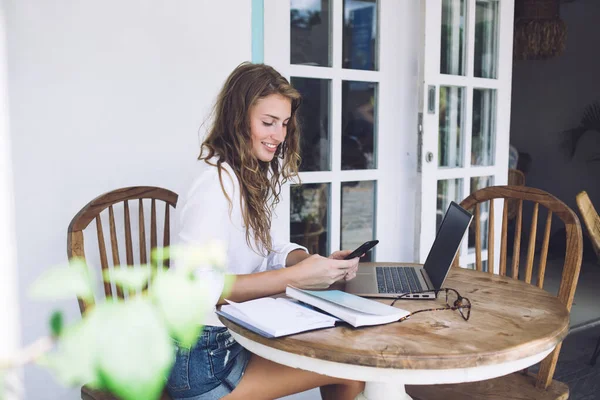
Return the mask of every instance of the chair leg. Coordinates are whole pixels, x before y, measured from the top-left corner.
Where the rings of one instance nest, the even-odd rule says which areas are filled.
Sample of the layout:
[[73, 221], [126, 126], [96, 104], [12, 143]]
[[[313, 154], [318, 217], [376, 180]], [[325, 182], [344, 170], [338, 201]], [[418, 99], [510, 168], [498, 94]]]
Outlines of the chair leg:
[[600, 356], [600, 337], [599, 337], [595, 347], [595, 349], [592, 355], [590, 362], [590, 363], [593, 367], [596, 363], [597, 358]]

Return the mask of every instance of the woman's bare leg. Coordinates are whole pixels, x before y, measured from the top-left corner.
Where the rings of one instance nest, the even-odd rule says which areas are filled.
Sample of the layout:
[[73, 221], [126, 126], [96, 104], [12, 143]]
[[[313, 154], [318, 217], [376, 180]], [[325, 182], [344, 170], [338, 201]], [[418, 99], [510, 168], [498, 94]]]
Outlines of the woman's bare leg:
[[278, 364], [256, 355], [252, 354], [243, 377], [238, 385], [231, 394], [222, 399], [227, 400], [247, 399], [270, 400], [318, 387], [321, 387], [321, 393], [324, 400], [354, 400], [357, 395], [364, 390], [364, 382], [354, 381], [331, 377]]
[[347, 381], [347, 384], [333, 384], [325, 386], [320, 387], [321, 396], [323, 400], [344, 399], [350, 399], [354, 400], [359, 393], [363, 392], [365, 386], [365, 382], [355, 381]]

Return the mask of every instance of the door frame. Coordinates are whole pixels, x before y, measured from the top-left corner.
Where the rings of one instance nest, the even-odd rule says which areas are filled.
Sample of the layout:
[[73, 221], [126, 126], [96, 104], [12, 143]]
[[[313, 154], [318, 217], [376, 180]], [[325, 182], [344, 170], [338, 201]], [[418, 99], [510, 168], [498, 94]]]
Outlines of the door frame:
[[[422, 31], [421, 40], [419, 108], [418, 185], [419, 200], [417, 199], [415, 256], [420, 262], [424, 262], [436, 235], [437, 181], [444, 179], [463, 179], [462, 196], [458, 202], [470, 194], [470, 178], [493, 176], [495, 186], [507, 184], [508, 174], [508, 158], [510, 135], [510, 110], [512, 75], [512, 55], [514, 8], [514, 0], [506, 0], [498, 1], [498, 36], [497, 79], [473, 77], [474, 64], [476, 0], [466, 0], [467, 7], [466, 20], [466, 72], [464, 76], [450, 75], [440, 73], [442, 0], [421, 0], [421, 11]], [[454, 86], [465, 87], [462, 155], [464, 163], [463, 168], [438, 168], [439, 100], [439, 86]], [[472, 125], [473, 89], [492, 89], [496, 90], [495, 131], [495, 163], [491, 166], [470, 166]], [[467, 240], [463, 240], [461, 247], [460, 265], [465, 266], [475, 262], [475, 253], [469, 252]], [[501, 220], [503, 205], [498, 203], [494, 216], [495, 220]], [[499, 246], [501, 225], [496, 225], [495, 247]], [[427, 153], [433, 154], [433, 159], [428, 163]], [[432, 99], [429, 92], [433, 86], [435, 95]], [[483, 252], [482, 259], [487, 260], [487, 252]], [[434, 112], [428, 112], [432, 104]], [[499, 257], [499, 252], [495, 252], [495, 259]], [[499, 266], [498, 258], [493, 265]]]

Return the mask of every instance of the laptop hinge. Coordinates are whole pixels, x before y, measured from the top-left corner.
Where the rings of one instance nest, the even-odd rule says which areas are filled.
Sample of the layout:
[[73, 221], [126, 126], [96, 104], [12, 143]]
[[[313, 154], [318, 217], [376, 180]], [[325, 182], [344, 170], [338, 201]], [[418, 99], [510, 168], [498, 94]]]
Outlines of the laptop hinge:
[[435, 289], [429, 277], [425, 272], [424, 268], [421, 268], [420, 270], [421, 276], [422, 274], [423, 279], [427, 286], [427, 289]]

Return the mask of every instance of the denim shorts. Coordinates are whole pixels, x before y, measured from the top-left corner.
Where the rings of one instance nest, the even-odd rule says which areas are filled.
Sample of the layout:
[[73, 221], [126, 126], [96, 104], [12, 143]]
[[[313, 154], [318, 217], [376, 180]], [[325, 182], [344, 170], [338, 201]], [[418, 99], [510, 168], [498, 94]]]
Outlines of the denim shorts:
[[169, 377], [166, 388], [173, 400], [185, 399], [192, 400], [208, 400], [219, 399], [232, 392], [241, 380], [250, 357], [250, 353], [237, 343], [225, 327], [205, 326], [196, 344], [190, 348], [186, 348], [179, 345], [176, 346], [176, 360]]

